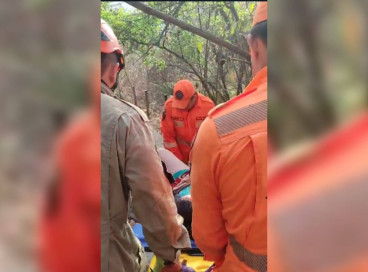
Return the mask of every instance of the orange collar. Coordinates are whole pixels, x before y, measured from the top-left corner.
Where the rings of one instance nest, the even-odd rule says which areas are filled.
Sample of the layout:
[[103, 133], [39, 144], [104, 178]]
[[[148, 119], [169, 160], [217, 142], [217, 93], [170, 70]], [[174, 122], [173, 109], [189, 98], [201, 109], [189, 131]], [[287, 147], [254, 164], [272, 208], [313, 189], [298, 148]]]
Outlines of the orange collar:
[[203, 102], [200, 96], [202, 95], [199, 93], [198, 92], [197, 99], [196, 103], [194, 107], [200, 108], [203, 107]]
[[261, 84], [265, 82], [267, 82], [267, 66], [266, 66], [260, 70], [254, 77], [252, 81], [250, 83], [246, 88], [244, 91], [244, 95], [245, 94], [252, 91], [256, 88]]

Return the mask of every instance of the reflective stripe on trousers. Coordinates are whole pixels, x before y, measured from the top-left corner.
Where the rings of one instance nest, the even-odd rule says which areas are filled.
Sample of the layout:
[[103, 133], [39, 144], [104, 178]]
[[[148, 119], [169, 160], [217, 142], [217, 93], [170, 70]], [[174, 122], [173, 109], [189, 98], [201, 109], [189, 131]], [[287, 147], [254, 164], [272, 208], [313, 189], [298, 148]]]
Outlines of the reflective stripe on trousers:
[[176, 142], [164, 142], [164, 147], [167, 148], [173, 148], [178, 146]]
[[237, 242], [233, 236], [230, 236], [230, 244], [235, 254], [241, 262], [245, 263], [247, 266], [259, 272], [267, 272], [267, 256], [265, 255], [261, 255], [255, 254], [246, 249], [240, 244]]
[[188, 142], [183, 139], [179, 138], [176, 138], [178, 143], [184, 145], [191, 147], [189, 146], [191, 146], [191, 142]]

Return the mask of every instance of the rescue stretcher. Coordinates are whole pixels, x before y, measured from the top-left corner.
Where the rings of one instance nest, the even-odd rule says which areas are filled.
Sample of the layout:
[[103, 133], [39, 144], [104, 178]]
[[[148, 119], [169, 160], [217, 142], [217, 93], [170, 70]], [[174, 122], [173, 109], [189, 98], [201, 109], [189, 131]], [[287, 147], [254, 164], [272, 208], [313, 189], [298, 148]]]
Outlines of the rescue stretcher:
[[[194, 240], [191, 240], [191, 249], [186, 250], [182, 250], [180, 257], [180, 263], [186, 262], [186, 265], [191, 268], [196, 272], [205, 272], [210, 271], [213, 264], [213, 262], [208, 262], [203, 259], [203, 255], [199, 249], [196, 245]], [[151, 251], [147, 243], [143, 234], [142, 225], [138, 223], [134, 225], [133, 230], [134, 233], [140, 241], [146, 252], [151, 252]], [[150, 263], [150, 267], [148, 272], [153, 272], [156, 265], [156, 261], [157, 261], [154, 255]]]

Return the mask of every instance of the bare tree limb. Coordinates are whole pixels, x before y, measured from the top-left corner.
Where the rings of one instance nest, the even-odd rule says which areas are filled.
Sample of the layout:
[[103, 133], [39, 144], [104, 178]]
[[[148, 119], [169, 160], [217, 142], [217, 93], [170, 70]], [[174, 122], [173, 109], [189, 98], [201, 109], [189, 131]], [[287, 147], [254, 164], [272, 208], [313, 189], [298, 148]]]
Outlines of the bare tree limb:
[[[155, 44], [159, 45], [161, 40], [162, 39], [164, 35], [166, 35], [168, 28], [169, 24], [170, 23], [166, 22], [164, 30], [161, 32], [160, 36]], [[173, 16], [177, 16], [178, 13], [182, 6], [185, 2], [181, 2], [175, 9], [173, 12]]]
[[229, 60], [233, 60], [243, 62], [249, 65], [252, 63], [248, 61], [247, 60], [235, 58], [229, 57]]
[[230, 10], [232, 15], [236, 22], [240, 21], [239, 20], [239, 17], [237, 12], [234, 6], [234, 2], [230, 1], [227, 4], [225, 1], [226, 8], [227, 6]]
[[182, 56], [181, 56], [175, 52], [168, 48], [164, 46], [159, 46], [159, 48], [163, 49], [175, 56], [179, 59], [186, 63], [192, 70], [198, 78], [201, 78], [201, 76], [192, 64]]
[[226, 23], [227, 29], [225, 30], [229, 31], [231, 29], [231, 25], [229, 17], [223, 9], [224, 8], [220, 7], [218, 9], [221, 15]]
[[199, 6], [200, 2], [197, 2], [197, 10], [199, 22], [200, 29], [202, 29], [202, 24], [200, 11], [200, 7]]
[[249, 53], [238, 47], [208, 32], [188, 24], [171, 16], [156, 10], [152, 8], [147, 6], [141, 2], [134, 2], [126, 1], [126, 3], [148, 14], [161, 19], [165, 21], [173, 24], [183, 29], [200, 36], [211, 41], [216, 44], [222, 46], [226, 48], [232, 52], [241, 56], [249, 60]]

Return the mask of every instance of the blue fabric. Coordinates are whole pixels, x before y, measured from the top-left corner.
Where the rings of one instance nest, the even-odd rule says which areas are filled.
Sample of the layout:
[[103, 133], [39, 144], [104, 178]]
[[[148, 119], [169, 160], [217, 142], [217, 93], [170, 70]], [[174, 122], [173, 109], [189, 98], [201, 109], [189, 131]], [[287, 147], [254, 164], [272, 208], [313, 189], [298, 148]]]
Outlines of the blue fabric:
[[190, 171], [187, 169], [183, 169], [185, 170], [181, 170], [177, 172], [174, 174], [173, 175], [174, 180], [175, 180], [180, 177], [180, 176], [186, 172]]
[[190, 190], [191, 190], [191, 186], [189, 186], [181, 190], [178, 194], [180, 197], [187, 196], [187, 195], [191, 195]]
[[[133, 228], [132, 227], [134, 233], [136, 236], [140, 241], [142, 245], [145, 249], [149, 248], [149, 247], [145, 239], [143, 232], [142, 225], [137, 223], [138, 224], [135, 224]], [[197, 247], [194, 241], [195, 240], [191, 240], [191, 246], [193, 249], [197, 249]]]
[[132, 227], [134, 233], [136, 236], [140, 241], [142, 245], [145, 249], [149, 247], [145, 239], [143, 232], [142, 225], [137, 223], [138, 224], [135, 224], [133, 228]]
[[194, 240], [190, 240], [191, 242], [191, 248], [194, 249], [198, 249], [198, 246], [197, 248], [196, 244]]

